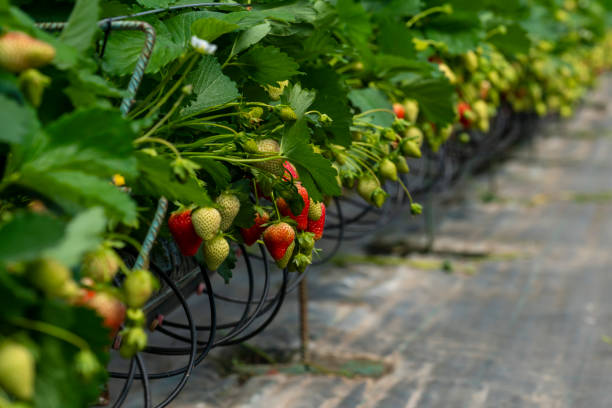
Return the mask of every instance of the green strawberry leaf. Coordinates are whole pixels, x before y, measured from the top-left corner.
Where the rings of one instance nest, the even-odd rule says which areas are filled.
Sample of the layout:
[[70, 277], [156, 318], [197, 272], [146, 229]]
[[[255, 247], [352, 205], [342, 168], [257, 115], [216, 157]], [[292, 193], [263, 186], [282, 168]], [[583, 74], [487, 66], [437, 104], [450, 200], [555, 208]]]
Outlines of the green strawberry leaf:
[[277, 81], [284, 81], [300, 73], [298, 70], [299, 66], [293, 58], [289, 57], [286, 53], [282, 52], [278, 47], [257, 45], [239, 58], [239, 62], [247, 75], [254, 80], [262, 84], [271, 84], [275, 85]]
[[243, 51], [262, 40], [271, 30], [271, 25], [267, 22], [263, 23], [250, 28], [242, 33], [238, 38], [232, 51], [232, 55], [235, 55]]
[[59, 220], [46, 215], [32, 213], [18, 212], [11, 220], [0, 227], [0, 233], [3, 238], [0, 242], [0, 263], [24, 261], [29, 261], [38, 258], [44, 250], [54, 247], [63, 237], [65, 228], [65, 224]]
[[371, 25], [369, 16], [361, 3], [351, 0], [338, 0], [336, 6], [338, 17], [338, 26], [344, 33], [346, 37], [351, 39], [354, 43], [366, 43], [372, 34], [373, 30]]
[[289, 89], [285, 94], [283, 94], [281, 99], [283, 103], [291, 106], [295, 112], [298, 118], [302, 118], [307, 110], [312, 104], [315, 98], [315, 92], [303, 89], [299, 83], [297, 83], [292, 86]]
[[234, 82], [222, 73], [220, 64], [213, 56], [204, 56], [196, 68], [188, 76], [186, 82], [193, 85], [193, 94], [197, 96], [191, 103], [181, 110], [181, 114], [185, 115], [201, 111], [214, 106], [220, 105], [234, 101], [239, 97], [239, 93]]
[[[103, 67], [105, 71], [112, 75], [131, 75], [134, 71], [138, 59], [145, 45], [145, 38], [144, 33], [137, 31], [113, 31], [109, 38], [103, 60]], [[178, 58], [184, 51], [184, 44], [179, 44], [174, 42], [171, 34], [165, 24], [159, 21], [152, 23], [156, 33], [156, 40], [152, 55], [145, 72], [148, 73], [155, 73], [165, 66]]]
[[[365, 88], [351, 91], [348, 95], [348, 97], [352, 104], [363, 112], [375, 109], [385, 109], [392, 110], [392, 104], [385, 94], [380, 90], [372, 88]], [[362, 121], [385, 127], [390, 127], [393, 123], [395, 119], [395, 115], [391, 112], [374, 112], [360, 117], [359, 120]]]
[[303, 85], [309, 88], [316, 90], [316, 96], [311, 108], [312, 109], [329, 115], [333, 121], [330, 126], [325, 129], [330, 132], [329, 139], [335, 144], [347, 146], [351, 143], [350, 127], [352, 123], [352, 116], [348, 104], [347, 90], [338, 74], [332, 68], [319, 68], [306, 70], [306, 74], [302, 81]]
[[137, 210], [135, 202], [126, 193], [121, 191], [107, 180], [76, 170], [53, 170], [41, 171], [31, 167], [25, 167], [18, 183], [52, 199], [68, 212], [75, 213], [93, 206], [103, 206], [108, 217], [119, 220], [125, 224], [133, 226], [137, 224]]
[[81, 259], [84, 253], [97, 247], [102, 241], [101, 235], [104, 231], [106, 227], [106, 221], [103, 208], [98, 207], [94, 207], [83, 212], [74, 217], [67, 226], [65, 232], [64, 237], [54, 247], [44, 251], [45, 254], [54, 258], [68, 266], [76, 266]]
[[201, 39], [211, 42], [224, 34], [229, 33], [239, 28], [238, 25], [214, 18], [203, 18], [193, 22], [191, 26], [191, 33]]
[[145, 195], [149, 195], [155, 197], [164, 196], [171, 201], [178, 201], [184, 203], [191, 203], [201, 206], [211, 206], [213, 202], [207, 193], [206, 189], [202, 187], [192, 178], [188, 178], [185, 183], [181, 183], [176, 179], [169, 160], [161, 157], [153, 157], [143, 153], [137, 153], [139, 176], [134, 178], [127, 178], [128, 184], [133, 187], [135, 193]]
[[94, 35], [99, 29], [97, 24], [99, 17], [100, 10], [99, 5], [99, 0], [77, 0], [66, 25], [60, 35], [60, 40], [66, 44], [81, 52], [85, 51], [91, 47]]
[[12, 144], [25, 144], [29, 140], [29, 136], [39, 128], [39, 124], [33, 109], [28, 106], [20, 106], [18, 103], [4, 95], [0, 94], [0, 123], [2, 123], [2, 130], [0, 133], [0, 142], [4, 142]]
[[456, 92], [454, 87], [445, 77], [441, 76], [436, 78], [416, 77], [410, 80], [402, 82], [401, 87], [407, 97], [417, 99], [420, 108], [428, 121], [441, 125], [452, 123], [455, 119], [455, 111], [454, 111]]
[[239, 199], [241, 204], [239, 212], [234, 220], [234, 225], [243, 228], [248, 228], [252, 226], [255, 215], [254, 203], [250, 200], [251, 187], [252, 185], [250, 180], [246, 179], [241, 179], [231, 184], [231, 190]]
[[336, 181], [337, 172], [332, 166], [330, 161], [321, 155], [314, 152], [312, 146], [308, 144], [305, 137], [308, 133], [308, 128], [303, 117], [291, 126], [287, 128], [281, 142], [281, 152], [296, 168], [300, 176], [300, 180], [314, 201], [323, 201], [323, 195], [337, 196], [341, 194], [341, 190]]

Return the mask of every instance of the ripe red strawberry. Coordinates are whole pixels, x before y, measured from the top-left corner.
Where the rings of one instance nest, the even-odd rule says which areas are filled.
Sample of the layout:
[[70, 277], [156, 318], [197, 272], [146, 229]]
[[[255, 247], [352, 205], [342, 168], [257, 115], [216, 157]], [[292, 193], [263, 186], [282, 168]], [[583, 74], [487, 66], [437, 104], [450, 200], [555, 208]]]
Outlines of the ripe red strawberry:
[[295, 180], [299, 180], [299, 176], [296, 169], [295, 168], [290, 162], [286, 161], [283, 164], [284, 169], [285, 167], [285, 172], [283, 178], [285, 180], [291, 181], [291, 179]]
[[30, 400], [34, 393], [35, 371], [35, 360], [30, 350], [21, 344], [11, 340], [5, 340], [0, 346], [0, 388], [22, 400]]
[[405, 115], [405, 108], [402, 104], [396, 103], [394, 103], [393, 106], [393, 110], [397, 118], [402, 119], [404, 119]]
[[131, 308], [141, 308], [151, 296], [154, 290], [160, 286], [152, 274], [148, 270], [140, 269], [136, 269], [129, 273], [123, 283], [122, 287], [124, 292], [127, 305]]
[[466, 102], [464, 101], [460, 101], [462, 102], [459, 102], [457, 107], [461, 124], [468, 129], [471, 125], [473, 117], [472, 110], [471, 106]]
[[265, 245], [272, 257], [277, 261], [281, 260], [285, 255], [288, 249], [295, 239], [295, 230], [288, 224], [284, 222], [281, 222], [267, 227], [263, 234], [263, 237]]
[[229, 255], [230, 247], [228, 241], [220, 235], [209, 241], [206, 241], [203, 247], [203, 252], [204, 260], [209, 270], [216, 271]]
[[326, 208], [324, 203], [321, 203], [321, 216], [318, 220], [314, 221], [310, 220], [308, 223], [307, 231], [314, 233], [314, 240], [318, 240], [322, 238], [324, 229], [325, 221]]
[[191, 210], [186, 208], [185, 210], [173, 213], [169, 218], [168, 223], [168, 227], [181, 253], [185, 256], [194, 256], [197, 252], [203, 240], [196, 232], [192, 223]]
[[96, 311], [99, 316], [103, 318], [103, 325], [111, 330], [111, 339], [115, 335], [118, 329], [125, 319], [126, 309], [124, 304], [118, 299], [109, 293], [90, 290], [85, 289], [80, 297], [77, 301], [77, 304], [85, 306]]
[[219, 211], [221, 215], [221, 220], [220, 227], [221, 231], [225, 231], [230, 228], [234, 220], [240, 209], [240, 201], [237, 196], [229, 193], [223, 193], [217, 198], [216, 203], [220, 206]]
[[263, 224], [269, 221], [269, 215], [266, 211], [261, 214], [257, 213], [254, 221], [254, 225], [249, 228], [241, 228], [241, 234], [246, 245], [250, 246], [254, 244], [258, 240], [265, 229], [262, 225]]
[[217, 209], [209, 207], [200, 208], [192, 212], [191, 217], [194, 229], [197, 235], [204, 240], [209, 240], [215, 237], [219, 233], [222, 218], [220, 213]]
[[297, 184], [296, 186], [301, 197], [302, 197], [304, 204], [302, 211], [298, 216], [294, 215], [286, 201], [282, 198], [277, 199], [277, 205], [280, 212], [283, 216], [288, 216], [296, 221], [298, 230], [302, 231], [306, 229], [308, 224], [308, 215], [310, 202], [307, 190], [301, 184]]
[[22, 32], [8, 32], [0, 37], [0, 67], [12, 72], [18, 73], [30, 68], [36, 68], [47, 64], [52, 61], [55, 56], [55, 49], [49, 44], [34, 38]]

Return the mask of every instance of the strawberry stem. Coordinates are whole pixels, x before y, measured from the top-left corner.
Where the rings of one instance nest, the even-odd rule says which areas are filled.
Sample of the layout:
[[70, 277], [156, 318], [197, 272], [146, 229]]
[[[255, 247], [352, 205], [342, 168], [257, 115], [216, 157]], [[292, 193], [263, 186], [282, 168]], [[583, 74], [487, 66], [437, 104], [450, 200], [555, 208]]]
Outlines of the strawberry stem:
[[88, 343], [84, 339], [65, 329], [45, 322], [31, 320], [21, 317], [15, 317], [10, 320], [13, 325], [29, 330], [40, 332], [67, 342], [82, 350], [89, 350], [90, 348]]

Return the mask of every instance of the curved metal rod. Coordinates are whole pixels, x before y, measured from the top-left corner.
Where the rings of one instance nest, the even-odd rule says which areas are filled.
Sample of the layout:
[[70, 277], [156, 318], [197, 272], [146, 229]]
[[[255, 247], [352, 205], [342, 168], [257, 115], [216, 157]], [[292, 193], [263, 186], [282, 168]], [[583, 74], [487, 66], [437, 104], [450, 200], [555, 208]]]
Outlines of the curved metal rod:
[[288, 279], [288, 271], [286, 267], [283, 271], [283, 282], [279, 291], [279, 299], [276, 304], [276, 306], [270, 315], [263, 324], [256, 329], [250, 333], [244, 336], [230, 341], [223, 345], [234, 345], [245, 341], [255, 336], [263, 331], [274, 319], [280, 310], [286, 296], [286, 287]]
[[[264, 330], [269, 325], [280, 309], [287, 292], [288, 271], [285, 267], [283, 271], [283, 280], [280, 288], [275, 297], [273, 302], [268, 304], [260, 313], [253, 313], [252, 316], [259, 317], [269, 310], [274, 307], [272, 314], [268, 317], [264, 323], [252, 332], [238, 339], [232, 339], [226, 340], [222, 343], [218, 342], [213, 345], [213, 347], [221, 346], [234, 345], [254, 336]], [[164, 350], [167, 355], [180, 355], [186, 352], [189, 349], [183, 348], [166, 348]], [[178, 340], [184, 341], [188, 340], [184, 337], [170, 331], [172, 337]]]
[[124, 383], [124, 385], [117, 399], [113, 405], [113, 408], [119, 408], [123, 403], [127, 397], [128, 394], [133, 383], [135, 371], [136, 369], [135, 358], [130, 359], [130, 365], [128, 370], [127, 379]]
[[145, 366], [139, 353], [137, 353], [134, 358], [136, 361], [140, 374], [139, 376], [141, 380], [143, 388], [143, 392], [144, 406], [146, 408], [151, 408], [151, 395], [149, 383], [149, 378]]

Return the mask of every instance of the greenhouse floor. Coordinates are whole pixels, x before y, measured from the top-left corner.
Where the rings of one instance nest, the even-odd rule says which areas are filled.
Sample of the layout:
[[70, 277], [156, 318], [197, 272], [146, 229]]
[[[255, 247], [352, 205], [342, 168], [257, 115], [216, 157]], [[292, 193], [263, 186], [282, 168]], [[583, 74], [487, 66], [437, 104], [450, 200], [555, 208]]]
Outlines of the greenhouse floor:
[[[612, 407], [612, 345], [605, 341], [612, 332], [612, 108], [612, 80], [606, 79], [599, 86], [572, 121], [545, 125], [531, 146], [515, 149], [506, 161], [493, 168], [494, 176], [483, 174], [466, 183], [450, 201], [436, 204], [436, 238], [432, 254], [412, 253], [422, 234], [414, 228], [422, 223], [408, 215], [368, 241], [345, 245], [333, 263], [309, 272], [311, 350], [319, 367], [331, 362], [330, 355], [350, 361], [363, 358], [382, 368], [382, 372], [365, 372], [366, 376], [335, 375], [305, 374], [286, 366], [268, 366], [263, 375], [248, 376], [257, 370], [238, 360], [246, 355], [244, 346], [213, 353], [194, 373], [190, 383], [171, 406], [178, 408], [230, 407], [338, 407], [440, 408], [463, 407]], [[272, 326], [249, 343], [276, 358], [279, 350], [298, 350], [299, 342], [296, 295], [292, 293]]]

